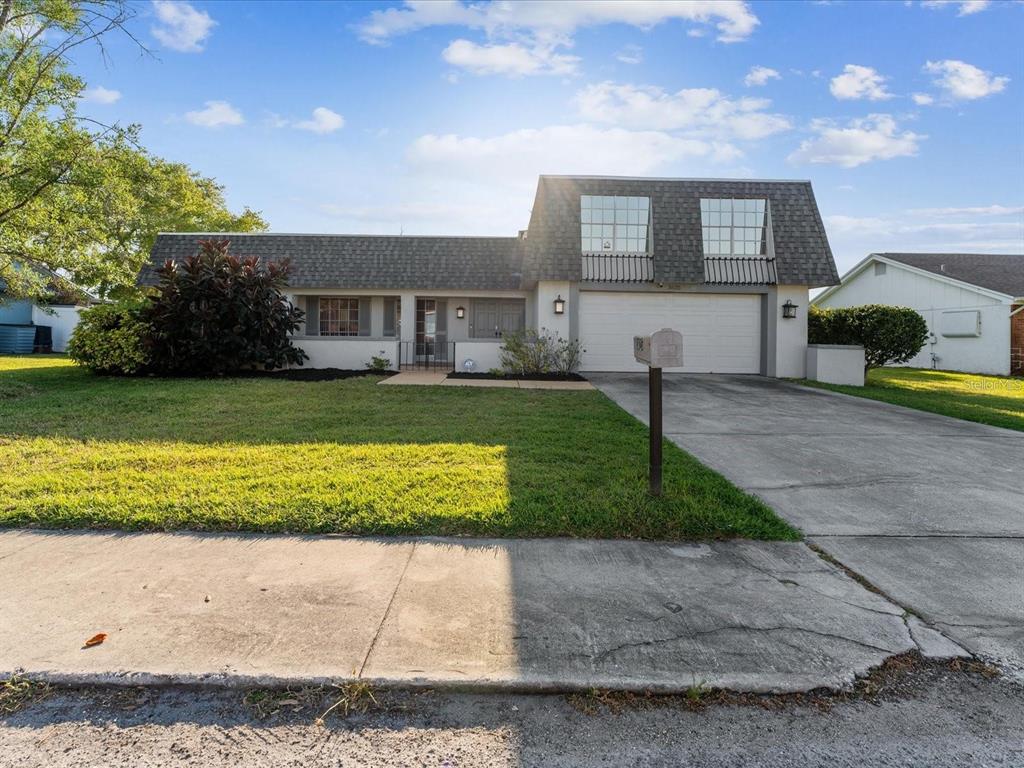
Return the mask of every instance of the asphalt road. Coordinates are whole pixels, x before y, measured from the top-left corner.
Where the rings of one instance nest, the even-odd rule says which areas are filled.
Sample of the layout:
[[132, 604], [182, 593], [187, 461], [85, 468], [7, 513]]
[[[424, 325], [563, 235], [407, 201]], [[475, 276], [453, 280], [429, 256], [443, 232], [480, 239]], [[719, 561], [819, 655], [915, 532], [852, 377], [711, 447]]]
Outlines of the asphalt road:
[[377, 694], [379, 707], [345, 716], [340, 706], [319, 726], [313, 721], [332, 701], [292, 697], [273, 715], [267, 701], [262, 720], [240, 691], [204, 689], [95, 689], [58, 692], [0, 720], [0, 766], [63, 768], [73, 766], [425, 766], [647, 766], [670, 765], [733, 766], [965, 766], [1018, 766], [1024, 764], [1024, 690], [1015, 682], [935, 664], [869, 681], [858, 694], [844, 699], [750, 699], [744, 702], [709, 703], [694, 710], [684, 699], [603, 702], [593, 697], [475, 695]]

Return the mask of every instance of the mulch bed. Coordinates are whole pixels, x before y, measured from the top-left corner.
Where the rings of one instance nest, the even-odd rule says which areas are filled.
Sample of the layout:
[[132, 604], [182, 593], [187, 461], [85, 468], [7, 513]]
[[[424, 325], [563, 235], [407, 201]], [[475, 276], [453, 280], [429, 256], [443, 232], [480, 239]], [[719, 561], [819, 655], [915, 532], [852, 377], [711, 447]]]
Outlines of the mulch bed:
[[448, 378], [455, 379], [505, 380], [542, 381], [587, 381], [584, 377], [576, 373], [563, 374], [559, 373], [537, 374], [494, 374], [483, 372], [476, 373], [458, 372], [448, 373]]
[[230, 374], [231, 378], [265, 378], [312, 382], [328, 381], [368, 376], [390, 376], [395, 375], [395, 371], [378, 371], [366, 369], [354, 370], [331, 368], [322, 368], [314, 369], [297, 368], [273, 371], [249, 371]]

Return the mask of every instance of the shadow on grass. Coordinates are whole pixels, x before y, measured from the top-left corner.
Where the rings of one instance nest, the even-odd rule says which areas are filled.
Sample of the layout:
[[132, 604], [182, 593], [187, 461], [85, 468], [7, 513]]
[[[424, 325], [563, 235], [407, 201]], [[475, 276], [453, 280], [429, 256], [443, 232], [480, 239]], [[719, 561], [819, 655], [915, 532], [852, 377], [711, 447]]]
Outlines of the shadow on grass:
[[95, 377], [70, 366], [0, 371], [0, 384], [22, 387], [22, 393], [0, 401], [0, 455], [19, 471], [7, 483], [8, 503], [0, 503], [0, 519], [8, 525], [177, 529], [501, 536], [566, 536], [661, 539], [746, 537], [793, 539], [798, 535], [762, 504], [666, 441], [665, 498], [653, 499], [646, 492], [646, 429], [600, 393], [417, 387], [378, 387], [374, 378], [316, 383], [252, 379], [205, 380]]

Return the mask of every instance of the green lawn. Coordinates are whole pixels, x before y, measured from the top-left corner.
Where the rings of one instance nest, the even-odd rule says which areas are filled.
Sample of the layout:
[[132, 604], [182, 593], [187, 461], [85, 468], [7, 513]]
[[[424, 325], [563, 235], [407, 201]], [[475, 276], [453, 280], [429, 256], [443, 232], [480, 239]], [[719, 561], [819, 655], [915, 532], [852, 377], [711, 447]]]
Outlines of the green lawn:
[[826, 384], [808, 381], [803, 383], [850, 394], [1000, 427], [1024, 431], [1024, 378], [991, 376], [925, 369], [903, 368], [884, 368], [870, 370], [864, 388]]
[[60, 357], [0, 356], [0, 525], [165, 530], [169, 529], [512, 536], [618, 537], [660, 539], [727, 537], [794, 539], [799, 535], [765, 506], [669, 443], [665, 447], [665, 498], [652, 500], [646, 493], [646, 429], [600, 393], [442, 387], [378, 387], [376, 377], [314, 383], [263, 379], [123, 379], [92, 376]]

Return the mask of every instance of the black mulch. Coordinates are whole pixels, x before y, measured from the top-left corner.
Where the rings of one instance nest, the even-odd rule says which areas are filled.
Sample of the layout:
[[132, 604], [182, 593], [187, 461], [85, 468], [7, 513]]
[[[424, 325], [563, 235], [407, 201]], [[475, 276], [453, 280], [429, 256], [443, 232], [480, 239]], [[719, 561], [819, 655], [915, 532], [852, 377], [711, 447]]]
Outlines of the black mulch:
[[460, 372], [449, 373], [447, 378], [458, 379], [507, 380], [544, 381], [587, 381], [584, 377], [576, 373], [565, 374], [561, 373], [513, 374], [494, 374], [483, 372], [474, 373]]
[[367, 369], [351, 370], [332, 368], [296, 368], [291, 369], [272, 371], [250, 371], [233, 373], [230, 377], [251, 378], [265, 378], [313, 382], [328, 381], [366, 376], [390, 376], [395, 375], [395, 371], [376, 371]]

